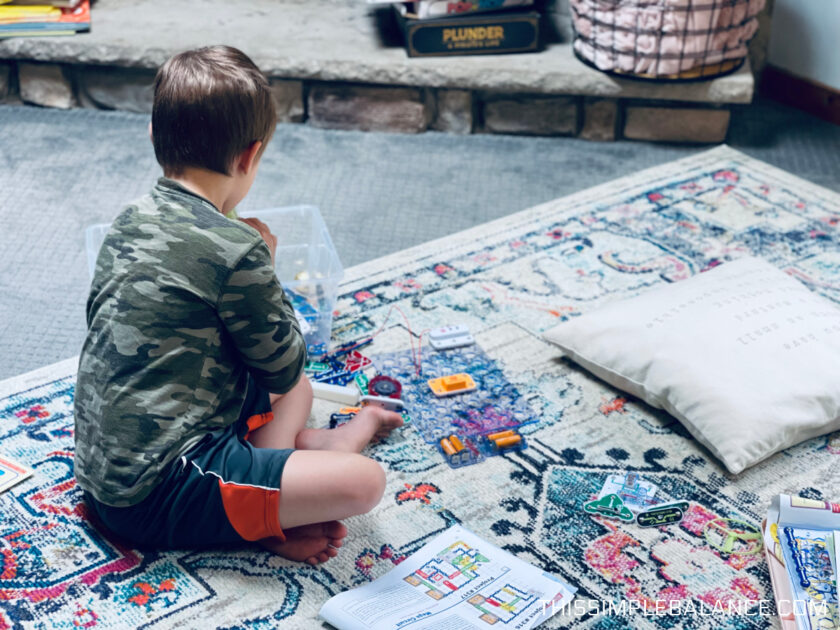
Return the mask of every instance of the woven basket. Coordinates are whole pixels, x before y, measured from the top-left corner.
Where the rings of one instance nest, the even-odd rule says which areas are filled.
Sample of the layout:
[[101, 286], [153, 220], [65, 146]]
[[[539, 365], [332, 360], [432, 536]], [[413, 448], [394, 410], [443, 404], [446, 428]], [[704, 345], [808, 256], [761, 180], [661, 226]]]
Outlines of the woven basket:
[[581, 61], [602, 71], [621, 76], [662, 81], [682, 81], [706, 79], [736, 71], [743, 63], [748, 53], [748, 44], [758, 29], [757, 16], [765, 6], [765, 0], [569, 0], [575, 33], [574, 52]]

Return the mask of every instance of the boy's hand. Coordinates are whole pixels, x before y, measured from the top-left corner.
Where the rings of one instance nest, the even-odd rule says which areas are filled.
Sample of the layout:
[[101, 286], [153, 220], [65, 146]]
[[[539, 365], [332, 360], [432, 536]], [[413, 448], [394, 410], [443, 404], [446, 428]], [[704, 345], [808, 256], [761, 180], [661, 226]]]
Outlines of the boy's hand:
[[258, 231], [268, 247], [270, 252], [272, 265], [274, 265], [277, 242], [276, 236], [271, 233], [267, 225], [258, 219], [254, 218], [239, 218], [240, 221], [252, 227]]

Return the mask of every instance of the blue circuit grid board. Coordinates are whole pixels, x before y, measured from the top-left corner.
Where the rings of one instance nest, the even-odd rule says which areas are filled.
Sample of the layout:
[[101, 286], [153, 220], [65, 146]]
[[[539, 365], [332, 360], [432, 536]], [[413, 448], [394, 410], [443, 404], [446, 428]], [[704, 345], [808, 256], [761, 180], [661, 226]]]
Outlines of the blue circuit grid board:
[[[370, 356], [379, 373], [398, 379], [403, 386], [401, 397], [416, 429], [425, 441], [432, 444], [453, 433], [470, 439], [497, 430], [519, 427], [539, 420], [533, 410], [515, 386], [507, 379], [499, 365], [476, 344], [466, 347], [438, 352], [425, 345], [422, 352], [422, 373], [417, 375], [411, 351], [407, 351]], [[478, 388], [472, 392], [439, 398], [434, 395], [427, 382], [432, 379], [461, 372], [470, 374]]]

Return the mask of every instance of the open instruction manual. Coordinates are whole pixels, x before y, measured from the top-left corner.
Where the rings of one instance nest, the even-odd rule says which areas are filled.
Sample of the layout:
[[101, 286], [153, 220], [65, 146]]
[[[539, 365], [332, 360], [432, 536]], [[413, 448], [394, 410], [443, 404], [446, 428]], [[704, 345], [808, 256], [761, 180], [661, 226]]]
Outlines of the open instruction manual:
[[0, 456], [0, 493], [4, 492], [13, 486], [32, 475], [32, 470], [10, 459]]
[[340, 594], [330, 599], [320, 610], [320, 617], [340, 630], [367, 630], [399, 628], [449, 630], [504, 628], [525, 630], [535, 627], [571, 602], [576, 589], [558, 578], [542, 571], [478, 537], [457, 524], [437, 536], [387, 574], [368, 584]]

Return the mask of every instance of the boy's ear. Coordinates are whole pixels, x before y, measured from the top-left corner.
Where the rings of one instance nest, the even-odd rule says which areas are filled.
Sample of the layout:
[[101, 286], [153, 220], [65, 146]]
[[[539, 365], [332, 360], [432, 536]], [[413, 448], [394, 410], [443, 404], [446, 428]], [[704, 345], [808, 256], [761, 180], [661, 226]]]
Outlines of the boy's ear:
[[238, 170], [244, 174], [248, 174], [254, 166], [262, 146], [262, 141], [255, 141], [240, 154], [237, 166]]
[[152, 142], [154, 142], [153, 137], [153, 132], [152, 123], [150, 122], [148, 127], [149, 137]]

